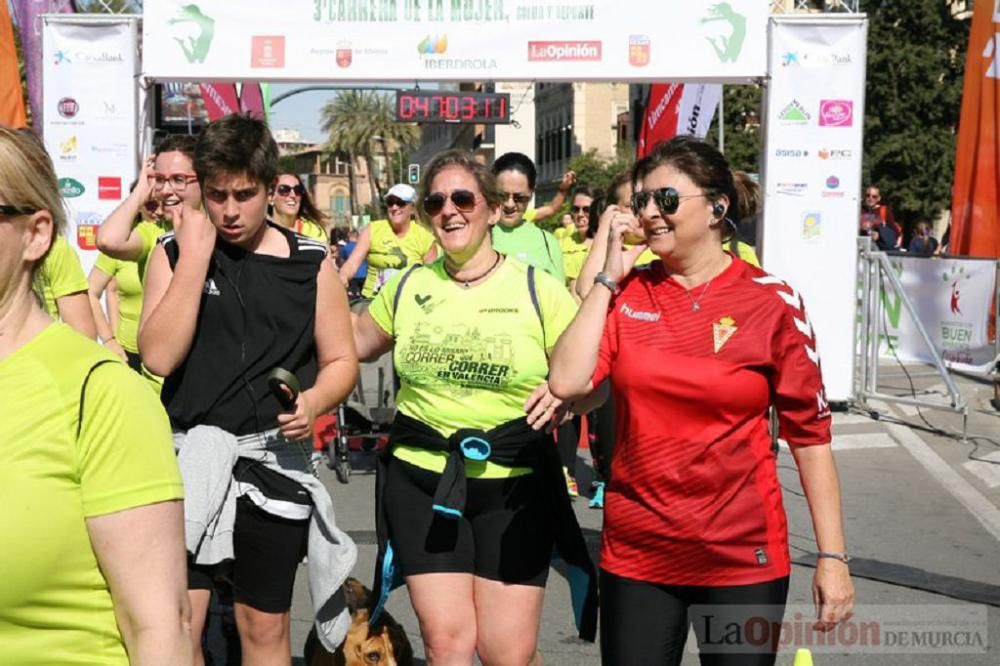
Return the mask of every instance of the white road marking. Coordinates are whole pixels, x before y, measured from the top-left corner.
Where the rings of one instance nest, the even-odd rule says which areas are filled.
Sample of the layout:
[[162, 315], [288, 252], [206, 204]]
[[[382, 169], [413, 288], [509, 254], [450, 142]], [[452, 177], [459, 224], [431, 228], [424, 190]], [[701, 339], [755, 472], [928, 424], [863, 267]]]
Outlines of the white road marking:
[[863, 424], [870, 425], [880, 425], [880, 422], [862, 414], [848, 413], [835, 413], [833, 416], [833, 426], [835, 427], [839, 425], [859, 425]]
[[981, 456], [983, 460], [993, 461], [996, 465], [989, 462], [973, 461], [966, 462], [963, 466], [966, 470], [973, 474], [983, 481], [987, 487], [991, 489], [1000, 487], [1000, 451]]
[[973, 515], [994, 538], [1000, 541], [1000, 509], [978, 491], [942, 458], [912, 430], [904, 426], [886, 423], [889, 434], [917, 460], [929, 473]]
[[[846, 435], [834, 435], [832, 439], [832, 450], [837, 451], [880, 448], [894, 448], [898, 446], [896, 442], [888, 434], [882, 433], [858, 433]], [[779, 445], [787, 451], [788, 447], [786, 440], [779, 440]]]

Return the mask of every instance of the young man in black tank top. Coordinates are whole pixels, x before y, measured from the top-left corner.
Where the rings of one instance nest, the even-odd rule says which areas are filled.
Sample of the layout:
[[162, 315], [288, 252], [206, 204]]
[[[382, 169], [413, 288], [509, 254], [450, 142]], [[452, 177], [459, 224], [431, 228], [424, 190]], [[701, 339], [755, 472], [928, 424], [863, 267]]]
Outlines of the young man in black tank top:
[[[171, 419], [185, 483], [189, 560], [189, 585], [193, 614], [192, 634], [198, 654], [213, 578], [220, 576], [218, 564], [231, 559], [236, 616], [245, 664], [290, 664], [289, 611], [296, 567], [304, 555], [310, 529], [325, 515], [332, 524], [332, 503], [316, 494], [325, 490], [307, 473], [309, 446], [305, 444], [317, 415], [327, 411], [350, 394], [358, 374], [346, 295], [324, 245], [271, 223], [266, 218], [268, 195], [277, 173], [277, 147], [264, 122], [235, 114], [210, 124], [198, 139], [193, 165], [203, 192], [205, 212], [186, 207], [170, 210], [175, 232], [164, 236], [150, 258], [140, 333], [140, 346], [146, 367], [165, 378], [162, 400]], [[227, 527], [232, 530], [228, 543], [208, 555], [206, 543], [218, 534], [209, 530], [193, 542], [191, 513], [220, 479], [230, 490], [224, 499], [236, 507]], [[295, 373], [303, 388], [291, 410], [285, 410], [269, 390], [266, 376], [277, 366]], [[236, 467], [224, 456], [185, 473], [185, 451], [224, 448], [235, 441]], [[352, 542], [334, 527], [338, 574], [351, 568], [356, 552]]]

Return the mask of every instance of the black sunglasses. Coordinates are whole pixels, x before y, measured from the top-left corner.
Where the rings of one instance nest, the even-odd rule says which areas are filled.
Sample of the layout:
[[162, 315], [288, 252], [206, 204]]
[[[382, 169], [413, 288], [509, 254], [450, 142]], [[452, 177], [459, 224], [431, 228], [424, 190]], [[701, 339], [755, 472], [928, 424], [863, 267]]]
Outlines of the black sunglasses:
[[[450, 193], [450, 199], [458, 211], [462, 213], [470, 213], [475, 209], [477, 200], [475, 193], [467, 190], [456, 190]], [[443, 209], [448, 198], [444, 193], [433, 193], [424, 197], [422, 205], [424, 211], [427, 215], [432, 216], [439, 214]]]
[[532, 197], [532, 194], [518, 193], [512, 193], [500, 192], [504, 202], [506, 202], [511, 197], [516, 205], [525, 205], [529, 203]]
[[40, 209], [25, 207], [20, 207], [8, 204], [0, 204], [0, 215], [11, 217], [25, 215], [30, 215], [36, 213]]
[[590, 210], [590, 205], [586, 206], [571, 206], [570, 208], [571, 212], [575, 214], [581, 212], [589, 214]]
[[670, 215], [676, 213], [682, 199], [706, 196], [705, 193], [682, 195], [675, 188], [669, 187], [665, 187], [649, 191], [638, 191], [633, 194], [631, 202], [633, 213], [638, 216], [646, 207], [651, 195], [655, 204], [661, 213], [665, 215]]
[[403, 207], [411, 203], [393, 195], [394, 196], [387, 196], [384, 201], [387, 207]]
[[278, 196], [287, 196], [292, 192], [301, 198], [305, 193], [305, 189], [303, 185], [299, 184], [294, 185], [294, 186], [286, 184], [280, 184], [276, 186], [275, 191]]

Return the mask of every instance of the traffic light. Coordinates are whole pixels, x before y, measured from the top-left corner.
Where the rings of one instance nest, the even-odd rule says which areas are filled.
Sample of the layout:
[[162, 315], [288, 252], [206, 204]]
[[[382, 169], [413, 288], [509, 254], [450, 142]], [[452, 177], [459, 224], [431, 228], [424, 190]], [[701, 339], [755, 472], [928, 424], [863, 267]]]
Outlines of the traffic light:
[[408, 182], [414, 185], [418, 184], [420, 179], [420, 164], [408, 164]]

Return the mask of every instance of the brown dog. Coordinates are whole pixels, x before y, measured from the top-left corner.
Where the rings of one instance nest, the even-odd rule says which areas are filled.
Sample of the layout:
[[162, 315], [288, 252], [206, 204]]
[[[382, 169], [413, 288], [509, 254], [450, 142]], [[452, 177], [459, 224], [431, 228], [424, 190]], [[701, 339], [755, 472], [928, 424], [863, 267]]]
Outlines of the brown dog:
[[376, 623], [369, 625], [370, 609], [373, 602], [370, 591], [354, 578], [348, 578], [343, 585], [347, 606], [353, 620], [343, 644], [332, 653], [326, 651], [316, 635], [315, 627], [309, 632], [304, 649], [304, 656], [307, 666], [413, 666], [413, 652], [403, 627], [384, 609]]

